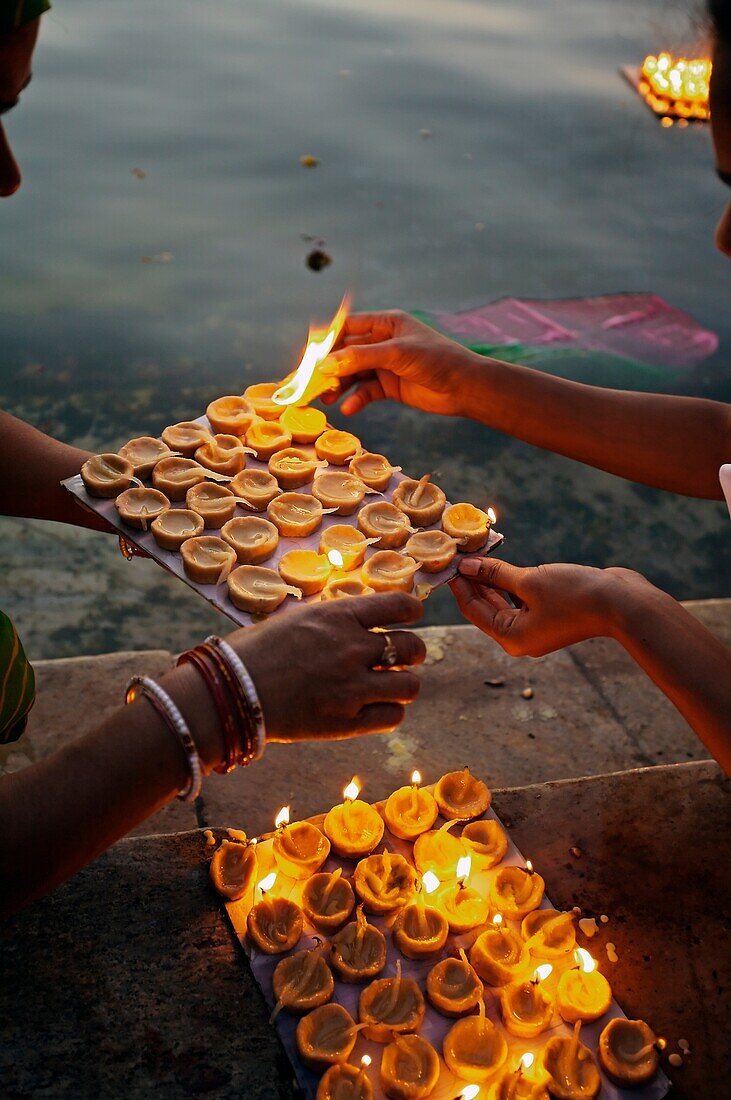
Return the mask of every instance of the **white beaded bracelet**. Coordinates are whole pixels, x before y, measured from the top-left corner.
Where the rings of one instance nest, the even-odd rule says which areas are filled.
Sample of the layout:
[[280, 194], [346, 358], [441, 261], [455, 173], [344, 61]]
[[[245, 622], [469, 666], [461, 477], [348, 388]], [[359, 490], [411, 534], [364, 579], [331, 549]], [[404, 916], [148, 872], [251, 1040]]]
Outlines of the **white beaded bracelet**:
[[266, 730], [263, 709], [254, 682], [240, 657], [229, 643], [217, 636], [212, 635], [205, 639], [206, 643], [215, 647], [226, 662], [238, 681], [249, 705], [256, 729], [254, 743], [252, 750], [252, 761], [262, 759], [266, 743]]
[[199, 796], [202, 786], [202, 767], [197, 747], [184, 718], [171, 696], [155, 681], [146, 676], [134, 676], [127, 685], [125, 700], [127, 704], [132, 703], [138, 694], [144, 695], [180, 743], [185, 752], [190, 775], [187, 784], [178, 794], [178, 799], [185, 802], [193, 802]]

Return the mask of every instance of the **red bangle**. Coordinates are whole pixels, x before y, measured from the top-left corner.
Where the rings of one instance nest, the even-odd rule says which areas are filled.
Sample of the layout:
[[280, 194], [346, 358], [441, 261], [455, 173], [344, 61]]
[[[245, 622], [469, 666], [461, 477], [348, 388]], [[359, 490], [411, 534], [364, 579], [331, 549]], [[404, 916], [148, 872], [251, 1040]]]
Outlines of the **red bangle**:
[[256, 746], [257, 732], [256, 721], [247, 698], [238, 679], [232, 672], [223, 656], [216, 647], [208, 643], [204, 643], [197, 649], [204, 650], [213, 662], [224, 680], [234, 703], [239, 722], [240, 740], [240, 753], [237, 762], [240, 766], [246, 766], [254, 759]]
[[205, 682], [214, 703], [223, 737], [225, 753], [223, 760], [213, 769], [220, 774], [226, 774], [235, 768], [240, 753], [238, 724], [230, 703], [227, 699], [225, 689], [215, 670], [217, 666], [209, 664], [209, 656], [204, 647], [200, 646], [185, 652], [178, 659], [177, 665], [188, 663], [195, 667]]

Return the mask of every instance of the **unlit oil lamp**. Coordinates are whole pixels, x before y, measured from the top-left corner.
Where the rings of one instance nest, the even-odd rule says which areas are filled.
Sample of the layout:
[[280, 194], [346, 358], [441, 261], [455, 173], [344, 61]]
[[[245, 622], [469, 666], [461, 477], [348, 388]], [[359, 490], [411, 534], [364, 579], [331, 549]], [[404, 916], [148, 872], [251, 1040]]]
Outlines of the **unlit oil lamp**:
[[521, 920], [531, 911], [538, 908], [542, 899], [544, 890], [544, 879], [534, 871], [531, 861], [527, 859], [525, 867], [515, 866], [506, 866], [498, 870], [490, 888], [490, 897], [493, 907], [503, 913], [508, 919]]
[[334, 981], [333, 976], [323, 956], [324, 944], [317, 944], [315, 947], [303, 950], [283, 959], [276, 965], [272, 977], [273, 992], [276, 1002], [270, 1021], [274, 1020], [282, 1009], [300, 1015], [329, 1002], [334, 994]]
[[408, 517], [391, 503], [387, 501], [376, 501], [363, 507], [358, 514], [358, 526], [365, 536], [377, 543], [380, 549], [396, 549], [404, 545], [412, 531]]
[[457, 823], [455, 819], [444, 823], [438, 830], [431, 830], [419, 835], [414, 844], [413, 854], [416, 867], [423, 874], [431, 869], [441, 881], [448, 881], [456, 876], [458, 862], [466, 854], [466, 850], [460, 839], [451, 834], [451, 830]]
[[312, 493], [322, 503], [324, 508], [334, 510], [337, 514], [345, 516], [353, 514], [363, 502], [367, 489], [363, 482], [358, 478], [349, 473], [338, 471], [324, 471], [314, 478]]
[[315, 1009], [300, 1020], [296, 1030], [296, 1042], [299, 1055], [306, 1067], [321, 1073], [334, 1064], [346, 1062], [351, 1053], [356, 1041], [358, 1030], [353, 1019], [344, 1007], [336, 1003], [330, 1003]]
[[170, 501], [160, 490], [145, 488], [132, 488], [124, 491], [115, 500], [115, 507], [122, 521], [128, 525], [146, 531], [154, 520], [170, 509]]
[[532, 978], [509, 983], [501, 989], [500, 996], [501, 1013], [505, 1027], [511, 1034], [523, 1038], [533, 1038], [550, 1026], [553, 1015], [553, 999], [543, 983], [552, 973], [552, 964], [545, 963], [536, 968]]
[[202, 482], [187, 491], [185, 501], [187, 509], [194, 511], [203, 518], [205, 527], [211, 529], [219, 529], [233, 517], [236, 507], [236, 497], [229, 489], [222, 485]]
[[438, 815], [437, 803], [431, 793], [420, 786], [421, 776], [418, 771], [413, 771], [411, 778], [411, 784], [397, 789], [387, 799], [384, 809], [384, 816], [387, 826], [393, 835], [401, 839], [413, 841], [422, 834], [431, 829]]
[[498, 913], [493, 918], [492, 927], [485, 930], [477, 939], [470, 950], [469, 955], [470, 962], [481, 979], [491, 986], [501, 986], [518, 979], [526, 973], [530, 965], [530, 956], [524, 942], [518, 933], [505, 927], [502, 915]]
[[321, 503], [311, 495], [293, 492], [282, 493], [282, 494], [271, 501], [267, 509], [267, 517], [278, 529], [282, 537], [304, 538], [311, 534], [320, 526], [323, 516], [323, 509]]
[[413, 587], [413, 578], [419, 567], [417, 562], [411, 557], [389, 550], [378, 550], [364, 564], [361, 571], [363, 582], [377, 592], [396, 591], [410, 592]]
[[607, 1076], [617, 1085], [623, 1088], [639, 1087], [646, 1084], [654, 1077], [658, 1070], [660, 1053], [664, 1046], [664, 1041], [657, 1037], [647, 1023], [641, 1020], [631, 1020], [619, 1017], [612, 1020], [606, 1025], [599, 1037], [598, 1054], [599, 1061]]
[[427, 996], [433, 1007], [443, 1015], [451, 1017], [460, 1017], [474, 1012], [483, 996], [483, 985], [478, 975], [470, 963], [464, 950], [459, 948], [459, 957], [444, 959], [437, 963], [428, 974], [426, 984]]
[[290, 434], [293, 441], [299, 444], [312, 444], [327, 429], [327, 423], [325, 415], [321, 410], [309, 407], [299, 407], [290, 405], [285, 407], [281, 414], [280, 423]]
[[412, 523], [418, 526], [427, 527], [437, 522], [443, 513], [446, 503], [446, 497], [442, 490], [430, 481], [431, 475], [425, 475], [418, 481], [405, 477], [397, 486], [393, 493], [392, 498], [394, 505], [406, 514]]
[[591, 1100], [598, 1095], [601, 1088], [601, 1079], [599, 1071], [591, 1051], [581, 1043], [579, 1037], [581, 1022], [577, 1020], [572, 1036], [556, 1036], [548, 1040], [540, 1054], [539, 1069], [546, 1073], [546, 1085], [550, 1095], [558, 1100]]
[[187, 509], [171, 509], [164, 512], [151, 522], [151, 531], [156, 542], [162, 549], [173, 551], [179, 550], [182, 544], [190, 538], [202, 535], [204, 530], [204, 520], [197, 513]]
[[230, 840], [223, 840], [220, 847], [216, 850], [210, 863], [209, 872], [214, 886], [220, 894], [230, 900], [238, 900], [247, 894], [256, 876], [257, 870], [257, 862], [256, 845], [237, 842]]
[[507, 853], [508, 841], [507, 836], [497, 820], [490, 818], [486, 818], [469, 823], [463, 828], [461, 836], [462, 841], [472, 858], [473, 870], [478, 873], [489, 869], [499, 864]]
[[332, 931], [342, 926], [354, 910], [355, 900], [353, 890], [349, 882], [342, 874], [342, 868], [338, 867], [333, 873], [321, 872], [313, 875], [307, 881], [303, 889], [302, 902], [303, 911], [314, 926], [321, 931]]
[[352, 458], [349, 465], [349, 470], [370, 488], [382, 492], [386, 490], [394, 473], [400, 471], [401, 467], [394, 467], [385, 456], [377, 453], [362, 451]]
[[[342, 524], [336, 524], [324, 529], [321, 534], [319, 547], [320, 553], [327, 554], [332, 565], [336, 568], [347, 571], [353, 570], [361, 566], [364, 560], [366, 550], [370, 542], [361, 531], [350, 525]], [[335, 557], [331, 556], [331, 551], [335, 551]]]
[[155, 488], [163, 492], [170, 500], [175, 502], [184, 500], [189, 489], [205, 480], [207, 472], [200, 464], [191, 459], [182, 457], [167, 457], [160, 460], [155, 466], [152, 472], [152, 483]]
[[289, 491], [299, 488], [312, 481], [316, 471], [319, 467], [318, 462], [313, 456], [298, 448], [288, 447], [274, 453], [270, 458], [268, 464], [269, 471], [277, 480], [282, 489]]
[[576, 941], [574, 923], [575, 918], [573, 912], [559, 912], [553, 908], [532, 910], [522, 921], [521, 932], [532, 955], [543, 958], [556, 959], [566, 956], [574, 949]]
[[284, 554], [280, 560], [278, 566], [280, 575], [286, 583], [299, 588], [304, 596], [310, 596], [322, 590], [332, 571], [332, 567], [327, 557], [312, 550], [291, 550]]
[[422, 1100], [430, 1095], [438, 1082], [440, 1069], [438, 1056], [434, 1048], [424, 1039], [417, 1035], [397, 1035], [392, 1043], [385, 1047], [380, 1066], [380, 1084], [389, 1100]]
[[239, 500], [253, 511], [261, 512], [266, 510], [269, 504], [282, 492], [275, 478], [267, 471], [255, 469], [245, 469], [232, 479], [229, 486]]
[[470, 820], [478, 817], [488, 809], [491, 801], [491, 794], [485, 783], [473, 776], [467, 766], [461, 770], [448, 773], [441, 777], [435, 785], [434, 796], [442, 816], [448, 819]]
[[459, 860], [456, 869], [457, 883], [448, 885], [442, 891], [439, 899], [441, 907], [447, 919], [450, 931], [456, 934], [465, 933], [487, 922], [489, 907], [488, 899], [479, 891], [469, 886], [468, 882], [471, 871], [471, 858], [468, 854]]
[[218, 536], [203, 536], [189, 538], [181, 545], [180, 550], [184, 571], [189, 579], [200, 584], [218, 584], [227, 578], [236, 561], [236, 555], [233, 549]]
[[459, 1078], [466, 1081], [481, 1084], [488, 1080], [501, 1066], [507, 1058], [507, 1044], [501, 1033], [486, 1016], [484, 1001], [481, 997], [478, 1006], [478, 1014], [460, 1019], [453, 1025], [443, 1040], [442, 1052], [448, 1068]]
[[445, 508], [442, 518], [442, 527], [444, 532], [456, 540], [463, 552], [473, 553], [482, 548], [487, 542], [491, 528], [496, 520], [495, 512], [490, 507], [486, 512], [468, 503], [459, 503]]
[[588, 1022], [598, 1019], [607, 1012], [611, 1004], [612, 994], [609, 982], [596, 968], [596, 963], [587, 950], [578, 947], [574, 952], [577, 966], [565, 971], [561, 976], [558, 983], [556, 1001], [558, 1010], [562, 1018], [568, 1023], [573, 1023], [578, 1020]]
[[194, 421], [183, 421], [167, 427], [162, 432], [162, 441], [171, 451], [176, 452], [185, 457], [191, 457], [197, 449], [212, 438], [212, 434], [206, 426]]
[[252, 614], [268, 614], [274, 611], [286, 598], [288, 594], [300, 598], [302, 594], [300, 590], [285, 583], [277, 572], [264, 566], [250, 565], [242, 565], [233, 569], [227, 579], [229, 597], [236, 607]]
[[320, 830], [309, 821], [300, 821], [289, 824], [290, 813], [289, 806], [285, 806], [278, 813], [275, 820], [276, 832], [273, 841], [273, 855], [280, 872], [294, 879], [305, 879], [317, 872], [329, 855], [330, 843]]
[[384, 823], [377, 811], [368, 803], [358, 798], [360, 787], [356, 777], [355, 776], [343, 791], [343, 802], [332, 807], [325, 817], [323, 828], [336, 854], [345, 858], [358, 859], [371, 853], [383, 837]]
[[387, 955], [386, 941], [382, 931], [368, 922], [361, 904], [357, 910], [355, 921], [349, 923], [332, 937], [330, 962], [340, 979], [348, 983], [358, 983], [376, 977], [384, 968]]
[[402, 977], [400, 958], [396, 963], [396, 976], [377, 979], [362, 990], [359, 1000], [359, 1022], [364, 1025], [364, 1035], [369, 1040], [382, 1043], [390, 1042], [396, 1034], [418, 1031], [425, 1017], [425, 1002], [418, 984], [412, 979]]
[[298, 943], [303, 931], [303, 914], [299, 906], [290, 899], [280, 896], [271, 896], [270, 892], [276, 883], [277, 875], [276, 871], [272, 871], [258, 883], [255, 892], [259, 898], [248, 913], [247, 920], [247, 932], [250, 939], [258, 949], [267, 954], [280, 954], [292, 950]]
[[442, 571], [450, 565], [457, 553], [457, 544], [455, 540], [442, 531], [434, 530], [427, 530], [414, 533], [406, 543], [405, 552], [417, 561], [421, 569], [429, 573], [434, 573]]
[[368, 595], [373, 594], [374, 590], [365, 584], [359, 576], [350, 576], [346, 574], [332, 574], [328, 580], [322, 592], [322, 600], [329, 600]]
[[328, 429], [319, 436], [315, 443], [315, 450], [318, 458], [326, 461], [333, 465], [346, 465], [362, 449], [360, 440], [352, 433], [335, 429]]
[[413, 899], [416, 891], [416, 874], [411, 866], [401, 854], [386, 851], [381, 854], [371, 855], [361, 860], [356, 867], [354, 877], [354, 888], [368, 911], [375, 913], [387, 913], [405, 905]]
[[276, 453], [291, 446], [292, 440], [291, 433], [278, 421], [255, 420], [248, 429], [245, 438], [247, 447], [253, 450], [260, 461], [267, 461]]
[[273, 395], [278, 388], [278, 383], [256, 383], [246, 388], [243, 395], [244, 399], [251, 405], [256, 415], [264, 419], [273, 421], [279, 419], [283, 408], [272, 399]]
[[84, 462], [80, 472], [83, 483], [89, 495], [101, 498], [117, 497], [120, 493], [128, 489], [135, 475], [132, 463], [127, 459], [115, 453], [111, 452], [93, 456]]
[[170, 448], [158, 439], [150, 436], [141, 436], [131, 440], [118, 450], [119, 455], [131, 463], [136, 476], [141, 478], [148, 477], [157, 462], [162, 458], [170, 455]]
[[550, 1096], [545, 1087], [545, 1074], [536, 1074], [534, 1070], [535, 1056], [530, 1052], [525, 1052], [521, 1057], [516, 1070], [503, 1069], [499, 1077], [490, 1086], [487, 1100], [550, 1100]]
[[315, 1100], [373, 1100], [373, 1088], [365, 1070], [371, 1063], [370, 1055], [363, 1055], [360, 1067], [345, 1063], [331, 1066], [320, 1080]]
[[216, 434], [195, 451], [194, 458], [202, 467], [232, 478], [246, 466], [246, 455], [241, 441], [237, 436], [225, 434]]
[[417, 959], [429, 957], [444, 948], [449, 931], [449, 925], [442, 911], [429, 904], [428, 900], [440, 887], [439, 879], [431, 872], [426, 872], [422, 879], [421, 888], [415, 900], [399, 910], [392, 928], [393, 942], [406, 958]]
[[273, 523], [258, 516], [242, 516], [230, 520], [221, 527], [221, 537], [235, 550], [239, 564], [257, 565], [269, 559], [278, 547], [279, 533]]
[[[219, 398], [210, 403], [206, 410], [206, 415], [212, 427], [215, 432], [243, 437], [246, 433], [257, 414], [254, 408], [246, 398], [238, 395], [228, 395]], [[168, 441], [163, 434], [163, 441]], [[181, 450], [179, 446], [175, 449]]]

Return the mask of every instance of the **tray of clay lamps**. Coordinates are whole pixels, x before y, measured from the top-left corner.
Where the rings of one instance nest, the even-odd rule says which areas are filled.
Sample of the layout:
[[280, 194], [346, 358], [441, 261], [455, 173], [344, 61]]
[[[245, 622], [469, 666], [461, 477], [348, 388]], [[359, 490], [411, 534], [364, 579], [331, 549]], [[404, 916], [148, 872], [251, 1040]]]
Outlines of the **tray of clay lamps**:
[[489, 552], [503, 541], [493, 528], [494, 514], [467, 503], [450, 504], [428, 475], [419, 480], [407, 477], [384, 456], [366, 451], [357, 436], [330, 427], [323, 412], [311, 407], [283, 406], [272, 401], [275, 384], [261, 384], [211, 402], [204, 417], [167, 427], [159, 438], [137, 437], [115, 452], [94, 456], [64, 486], [85, 506], [102, 516], [127, 540], [185, 582], [235, 622], [244, 626], [260, 616], [292, 607], [298, 599], [336, 598], [379, 591], [404, 590], [426, 599], [431, 589], [454, 578], [458, 552]]
[[443, 776], [433, 787], [422, 787], [418, 772], [384, 802], [372, 805], [362, 799], [356, 778], [343, 791], [343, 802], [316, 818], [290, 823], [288, 806], [277, 815], [274, 832], [253, 840], [234, 829], [219, 843], [209, 830], [211, 882], [221, 895], [305, 1096], [319, 1100], [399, 1100], [480, 1098], [490, 1100], [573, 1100], [664, 1097], [670, 1084], [658, 1066], [663, 1043], [644, 1021], [627, 1021], [590, 952], [577, 944], [577, 912], [556, 912], [545, 895], [542, 876], [518, 851], [491, 807], [487, 785], [466, 769]]

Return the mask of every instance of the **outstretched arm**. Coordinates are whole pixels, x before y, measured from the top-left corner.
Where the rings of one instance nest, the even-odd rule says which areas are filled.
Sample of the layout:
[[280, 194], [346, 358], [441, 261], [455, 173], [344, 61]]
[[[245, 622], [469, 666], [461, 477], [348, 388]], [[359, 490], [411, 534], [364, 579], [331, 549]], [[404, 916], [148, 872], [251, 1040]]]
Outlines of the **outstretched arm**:
[[340, 382], [330, 400], [335, 400], [351, 386], [356, 388], [343, 400], [342, 411], [352, 415], [374, 400], [389, 398], [432, 412], [469, 417], [524, 441], [628, 479], [689, 496], [722, 500], [718, 472], [722, 464], [731, 460], [731, 406], [710, 400], [605, 389], [562, 379], [529, 368], [477, 355], [401, 312], [351, 315], [345, 323], [342, 347], [329, 358], [324, 370]]

